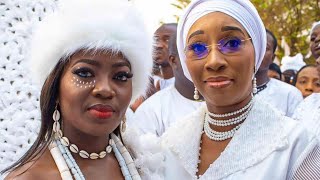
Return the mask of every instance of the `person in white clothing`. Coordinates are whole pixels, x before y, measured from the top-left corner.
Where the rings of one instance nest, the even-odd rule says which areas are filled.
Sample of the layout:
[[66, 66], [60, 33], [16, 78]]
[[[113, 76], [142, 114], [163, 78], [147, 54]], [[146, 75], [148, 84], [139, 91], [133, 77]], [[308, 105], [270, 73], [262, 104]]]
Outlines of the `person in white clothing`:
[[176, 44], [176, 34], [173, 34], [169, 41], [169, 63], [173, 70], [174, 76], [176, 80], [174, 84], [156, 93], [139, 106], [134, 115], [134, 121], [130, 122], [130, 125], [134, 125], [144, 133], [152, 133], [160, 137], [170, 126], [173, 123], [187, 114], [192, 112], [199, 108], [202, 103], [194, 99], [194, 87], [193, 83], [184, 76], [183, 72], [178, 55]]
[[168, 45], [169, 40], [172, 35], [176, 32], [177, 24], [175, 23], [167, 23], [162, 25], [155, 31], [154, 36], [154, 41], [155, 39], [154, 46], [154, 52], [153, 59], [155, 63], [155, 65], [159, 66], [159, 69], [161, 74], [161, 78], [157, 80], [157, 78], [153, 78], [157, 81], [155, 81], [155, 85], [157, 90], [161, 90], [166, 88], [174, 84], [174, 76], [173, 71], [168, 61], [169, 56]]
[[[320, 139], [320, 93], [312, 93], [312, 94], [305, 98], [303, 102], [299, 104], [299, 105], [293, 116], [293, 118], [294, 118], [300, 121], [309, 131], [313, 133]], [[319, 50], [316, 50], [320, 43], [320, 21], [316, 23], [315, 22], [311, 30], [310, 46], [311, 50], [313, 53], [314, 58], [317, 58], [316, 62], [317, 64], [317, 69], [319, 76], [320, 74], [320, 63]]]
[[259, 69], [255, 76], [256, 76], [257, 80], [257, 88], [258, 90], [257, 95], [261, 97], [266, 103], [268, 103], [276, 109], [280, 111], [285, 115], [290, 117], [293, 115], [294, 111], [298, 105], [303, 99], [301, 92], [295, 87], [281, 81], [271, 78], [269, 78], [268, 73], [270, 64], [272, 63], [275, 57], [275, 52], [277, 48], [277, 40], [273, 33], [266, 28], [267, 40], [266, 53]]
[[[259, 98], [252, 95], [257, 92], [255, 74], [263, 60], [266, 48], [266, 34], [264, 25], [256, 9], [249, 0], [193, 0], [179, 19], [177, 34], [177, 45], [179, 55], [185, 76], [192, 81], [197, 89], [204, 98], [206, 104], [186, 117], [179, 119], [163, 134], [159, 142], [162, 152], [152, 154], [135, 152], [136, 162], [145, 162], [140, 169], [145, 176], [154, 177], [157, 173], [163, 179], [239, 180], [256, 179], [254, 180], [316, 179], [320, 179], [319, 165], [320, 151], [317, 138], [311, 134], [297, 121], [283, 115]], [[151, 138], [140, 142], [151, 143]], [[154, 152], [154, 148], [149, 148]]]

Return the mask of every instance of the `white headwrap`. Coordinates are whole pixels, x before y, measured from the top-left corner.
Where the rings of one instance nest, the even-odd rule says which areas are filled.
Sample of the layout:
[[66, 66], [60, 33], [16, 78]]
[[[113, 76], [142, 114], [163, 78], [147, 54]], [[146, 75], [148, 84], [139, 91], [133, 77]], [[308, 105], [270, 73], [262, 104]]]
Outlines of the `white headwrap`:
[[132, 80], [133, 92], [132, 100], [144, 93], [149, 81], [148, 77], [152, 68], [152, 36], [148, 36], [142, 17], [133, 6], [131, 3], [125, 0], [64, 0], [59, 3], [58, 9], [51, 15], [47, 17], [39, 24], [34, 33], [31, 41], [30, 60], [32, 70], [42, 86], [49, 74], [54, 68], [59, 60], [65, 60], [65, 58], [81, 49], [90, 50], [109, 50], [113, 52], [121, 52], [127, 58], [131, 65], [133, 76]]
[[319, 24], [320, 26], [320, 21], [313, 23], [312, 27], [310, 32], [312, 33]]
[[266, 31], [263, 23], [257, 11], [253, 5], [249, 0], [193, 0], [186, 9], [183, 15], [180, 19], [178, 24], [177, 33], [177, 42], [178, 52], [180, 57], [183, 70], [185, 75], [188, 79], [192, 81], [190, 74], [188, 70], [185, 62], [186, 58], [184, 51], [186, 44], [187, 35], [192, 25], [200, 18], [207, 14], [214, 12], [221, 12], [226, 14], [232, 17], [238, 21], [245, 28], [252, 40], [255, 52], [255, 68], [257, 72], [261, 63], [264, 57], [266, 49]]
[[284, 56], [281, 61], [281, 71], [283, 72], [287, 70], [292, 70], [299, 71], [302, 67], [306, 65], [306, 64], [303, 59], [303, 55], [300, 53], [299, 53], [294, 56]]

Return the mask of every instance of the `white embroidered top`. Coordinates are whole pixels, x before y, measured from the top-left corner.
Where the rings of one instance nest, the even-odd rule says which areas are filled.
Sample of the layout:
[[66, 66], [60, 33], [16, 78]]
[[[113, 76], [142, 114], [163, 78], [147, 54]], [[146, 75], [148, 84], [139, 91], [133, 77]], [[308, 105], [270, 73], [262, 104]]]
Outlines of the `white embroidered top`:
[[[233, 179], [254, 179], [259, 180], [282, 179], [291, 179], [303, 161], [317, 145], [317, 139], [313, 136], [306, 132], [304, 128], [297, 122], [276, 112], [268, 105], [255, 98], [253, 107], [248, 117], [217, 160], [213, 162], [200, 179], [204, 180]], [[158, 170], [152, 170], [153, 173], [158, 172], [162, 173], [162, 179], [195, 179], [197, 169], [199, 148], [201, 135], [206, 107], [204, 106], [185, 119], [178, 121], [169, 128], [163, 135], [161, 141], [162, 154], [164, 161], [164, 167], [159, 167], [161, 163], [158, 163]], [[150, 155], [148, 160], [136, 153], [138, 162], [151, 162], [153, 158]], [[143, 168], [154, 168], [149, 163], [147, 167], [140, 164]], [[151, 171], [146, 170], [144, 171], [152, 175]], [[158, 151], [156, 156], [160, 156]]]
[[314, 93], [304, 99], [304, 101], [300, 103], [295, 112], [293, 116], [293, 118], [299, 120], [309, 131], [313, 133], [320, 139], [320, 93]]
[[303, 97], [300, 91], [295, 87], [284, 82], [277, 80], [273, 78], [270, 78], [270, 81], [267, 83], [267, 87], [256, 95], [261, 98], [264, 102], [268, 103], [277, 110], [281, 111], [283, 114], [291, 118], [293, 114], [298, 105], [303, 101]]

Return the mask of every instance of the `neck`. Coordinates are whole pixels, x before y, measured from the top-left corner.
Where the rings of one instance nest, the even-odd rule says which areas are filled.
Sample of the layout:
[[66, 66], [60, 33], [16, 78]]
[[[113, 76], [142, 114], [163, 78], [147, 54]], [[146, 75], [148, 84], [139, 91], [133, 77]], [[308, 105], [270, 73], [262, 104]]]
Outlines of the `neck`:
[[270, 79], [268, 76], [268, 70], [264, 70], [262, 71], [258, 71], [255, 76], [257, 80], [257, 86], [260, 86], [267, 83]]
[[207, 103], [207, 105], [208, 111], [217, 114], [223, 114], [233, 112], [238, 110], [242, 108], [247, 105], [252, 98], [251, 93], [247, 95], [246, 98], [239, 102], [231, 105], [221, 106], [214, 105], [210, 104]]
[[190, 100], [194, 100], [193, 95], [194, 97], [194, 84], [186, 78], [182, 79], [184, 78], [178, 78], [180, 77], [175, 75], [175, 87], [180, 94], [186, 98]]
[[[208, 106], [208, 111], [212, 113], [219, 114], [224, 114], [234, 112], [239, 110], [245, 107], [249, 103], [252, 98], [250, 94], [249, 96], [240, 102], [239, 103], [228, 106], [218, 107], [220, 106]], [[243, 119], [241, 120], [235, 124], [231, 124], [224, 126], [220, 126], [213, 124], [209, 124], [210, 128], [216, 131], [220, 132], [224, 132], [229, 131], [233, 129], [244, 121], [245, 119]], [[240, 118], [241, 114], [242, 116], [243, 114], [244, 118], [249, 114], [245, 114], [243, 113], [247, 113], [250, 111], [249, 107], [251, 106], [247, 106], [246, 108], [236, 114], [232, 115], [228, 115], [227, 117], [215, 117], [214, 119], [221, 122], [226, 121], [227, 123], [227, 119], [229, 121], [233, 118]]]
[[174, 77], [174, 76], [171, 66], [168, 66], [162, 67], [162, 65], [160, 69], [162, 77], [165, 79], [169, 79], [173, 77]]
[[[104, 150], [108, 146], [109, 142], [109, 137], [107, 134], [100, 136], [92, 136], [79, 131], [80, 130], [75, 130], [73, 127], [71, 130], [71, 127], [65, 126], [63, 132], [63, 136], [67, 137], [69, 139], [70, 143], [71, 144], [75, 144], [79, 149], [80, 150], [84, 150], [88, 152], [89, 154], [95, 152], [93, 153], [98, 153]], [[78, 156], [75, 156], [75, 158], [78, 158]]]

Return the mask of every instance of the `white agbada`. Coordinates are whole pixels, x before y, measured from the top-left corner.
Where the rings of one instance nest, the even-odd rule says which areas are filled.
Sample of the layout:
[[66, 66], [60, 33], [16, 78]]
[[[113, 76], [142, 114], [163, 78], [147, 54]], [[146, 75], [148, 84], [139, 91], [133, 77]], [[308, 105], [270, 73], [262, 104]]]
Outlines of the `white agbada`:
[[320, 93], [314, 93], [304, 99], [304, 101], [300, 103], [295, 112], [293, 116], [293, 118], [298, 120], [311, 132], [315, 134], [318, 138], [320, 141]]
[[263, 90], [257, 94], [264, 102], [268, 103], [276, 109], [282, 112], [282, 114], [287, 115], [285, 116], [291, 117], [293, 114], [298, 105], [303, 101], [303, 97], [301, 93], [298, 89], [293, 86], [278, 80], [271, 78], [270, 77], [270, 81], [267, 83], [267, 87]]
[[159, 80], [160, 90], [162, 90], [171, 86], [174, 85], [175, 79], [175, 77], [171, 77], [173, 78], [166, 79], [160, 78]]
[[174, 86], [171, 86], [167, 88], [156, 93], [141, 104], [134, 114], [133, 121], [129, 125], [135, 126], [144, 133], [151, 133], [160, 136], [170, 127], [172, 123], [190, 113], [193, 112], [200, 107], [204, 103], [200, 102], [191, 100], [186, 98], [180, 94]]
[[[268, 180], [272, 179], [279, 180], [300, 178], [296, 174], [298, 169], [301, 169], [302, 165], [310, 154], [316, 151], [318, 140], [296, 121], [279, 113], [258, 98], [255, 98], [253, 107], [248, 117], [241, 127], [236, 133], [218, 159], [214, 161], [200, 178], [202, 180], [218, 180], [222, 179], [229, 180], [245, 180], [249, 179], [262, 180]], [[176, 122], [165, 132], [161, 138], [161, 143], [162, 153], [157, 152], [147, 155], [143, 153], [136, 152], [136, 162], [140, 163], [140, 168], [146, 179], [150, 179], [160, 176], [160, 179], [182, 179], [186, 180], [195, 178], [199, 156], [200, 141], [203, 128], [206, 107], [203, 106], [187, 117]], [[156, 141], [149, 137], [142, 140], [143, 144], [148, 144], [150, 149], [157, 149], [150, 147], [150, 141]], [[145, 165], [141, 165], [142, 161]]]

